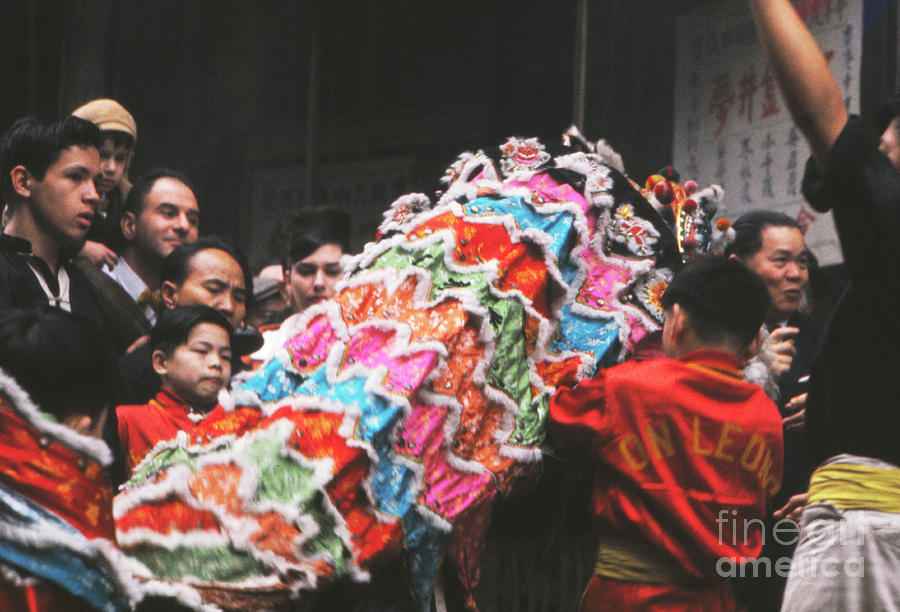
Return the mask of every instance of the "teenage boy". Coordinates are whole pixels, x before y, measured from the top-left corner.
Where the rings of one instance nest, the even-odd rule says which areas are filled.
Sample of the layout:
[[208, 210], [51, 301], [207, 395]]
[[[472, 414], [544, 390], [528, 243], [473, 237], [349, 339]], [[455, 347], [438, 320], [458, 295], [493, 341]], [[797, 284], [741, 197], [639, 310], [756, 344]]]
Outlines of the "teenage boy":
[[231, 373], [231, 339], [233, 328], [223, 314], [210, 306], [193, 305], [165, 310], [150, 335], [150, 342], [152, 365], [162, 384], [156, 396], [146, 405], [123, 405], [116, 409], [120, 444], [129, 474], [158, 441], [174, 438], [179, 431], [190, 432], [217, 404], [219, 392], [228, 384]]
[[730, 610], [738, 608], [727, 580], [723, 577], [744, 561], [758, 556], [762, 545], [761, 523], [768, 499], [779, 489], [782, 467], [782, 426], [778, 410], [760, 387], [743, 381], [739, 367], [754, 347], [768, 304], [767, 290], [760, 278], [738, 261], [716, 257], [691, 260], [673, 281], [661, 299], [667, 315], [661, 337], [666, 358], [622, 364], [602, 371], [571, 389], [561, 389], [551, 401], [549, 431], [554, 444], [591, 454], [597, 461], [592, 508], [598, 539], [596, 571], [582, 598], [582, 610], [616, 609], [646, 609], [651, 602], [661, 610]]
[[74, 315], [46, 305], [38, 308], [10, 310], [0, 313], [0, 513], [0, 610], [129, 610], [134, 597], [123, 590], [132, 581], [115, 568], [124, 568], [115, 550], [115, 532], [112, 511], [112, 489], [103, 466], [111, 460], [110, 451], [99, 438], [113, 391], [115, 355], [93, 325]]
[[100, 130], [101, 137], [99, 151], [101, 164], [100, 173], [94, 178], [96, 187], [101, 199], [98, 208], [98, 214], [80, 254], [99, 267], [106, 265], [111, 268], [116, 264], [117, 256], [114, 250], [119, 236], [119, 221], [122, 207], [131, 187], [127, 176], [137, 138], [137, 127], [133, 116], [117, 101], [109, 99], [96, 99], [85, 104], [73, 111], [72, 115], [94, 123]]
[[94, 285], [71, 262], [71, 256], [83, 246], [88, 231], [96, 215], [99, 198], [93, 179], [98, 174], [100, 165], [98, 149], [99, 131], [93, 123], [74, 117], [51, 123], [42, 123], [29, 117], [16, 121], [0, 139], [0, 186], [8, 208], [8, 223], [0, 236], [0, 310], [19, 307], [26, 308], [48, 303], [89, 319], [120, 346], [121, 344], [109, 320], [108, 307]]

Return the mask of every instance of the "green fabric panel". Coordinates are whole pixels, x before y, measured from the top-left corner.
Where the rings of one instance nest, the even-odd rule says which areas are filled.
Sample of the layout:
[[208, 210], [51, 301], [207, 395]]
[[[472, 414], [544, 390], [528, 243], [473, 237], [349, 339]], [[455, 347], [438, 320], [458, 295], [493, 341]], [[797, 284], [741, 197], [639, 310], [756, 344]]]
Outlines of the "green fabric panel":
[[431, 288], [429, 300], [437, 300], [446, 289], [463, 289], [473, 292], [478, 302], [484, 305], [495, 302], [498, 298], [489, 292], [487, 275], [483, 272], [455, 272], [447, 267], [444, 260], [445, 252], [441, 244], [434, 244], [424, 249], [410, 250], [398, 246], [391, 249], [383, 254], [373, 263], [372, 268], [383, 268], [388, 267], [402, 270], [412, 265], [427, 270], [431, 276]]
[[524, 309], [516, 299], [505, 299], [490, 306], [491, 324], [496, 334], [495, 348], [487, 378], [488, 384], [509, 396], [520, 408], [530, 400], [529, 373], [524, 332]]
[[315, 495], [317, 488], [314, 482], [314, 469], [301, 465], [282, 452], [286, 446], [278, 436], [260, 436], [243, 452], [243, 457], [254, 462], [258, 469], [258, 481], [254, 496], [257, 501], [272, 501], [301, 507]]
[[321, 497], [314, 506], [307, 509], [307, 514], [312, 517], [320, 529], [318, 533], [303, 544], [302, 553], [310, 557], [319, 556], [323, 554], [327, 555], [331, 560], [337, 577], [349, 574], [351, 553], [335, 530], [335, 523], [333, 517], [323, 506]]
[[178, 580], [188, 576], [193, 576], [205, 582], [238, 582], [270, 573], [265, 566], [248, 555], [229, 547], [225, 548], [196, 547], [184, 546], [169, 550], [165, 548], [145, 545], [129, 550], [128, 554], [142, 562], [158, 578]]
[[332, 516], [324, 507], [322, 495], [314, 481], [314, 470], [301, 465], [283, 452], [284, 443], [276, 436], [265, 436], [256, 440], [244, 453], [244, 458], [254, 461], [258, 468], [258, 485], [253, 497], [259, 501], [270, 500], [294, 506], [313, 519], [319, 531], [303, 544], [301, 553], [309, 557], [327, 557], [335, 568], [336, 576], [346, 575], [350, 568], [348, 559], [350, 552], [335, 531], [335, 522]]
[[196, 469], [193, 455], [187, 449], [180, 447], [160, 451], [149, 460], [144, 463], [144, 467], [134, 473], [129, 481], [129, 485], [137, 484], [145, 480], [149, 477], [155, 476], [164, 470], [178, 464], [183, 464], [188, 466], [193, 473]]

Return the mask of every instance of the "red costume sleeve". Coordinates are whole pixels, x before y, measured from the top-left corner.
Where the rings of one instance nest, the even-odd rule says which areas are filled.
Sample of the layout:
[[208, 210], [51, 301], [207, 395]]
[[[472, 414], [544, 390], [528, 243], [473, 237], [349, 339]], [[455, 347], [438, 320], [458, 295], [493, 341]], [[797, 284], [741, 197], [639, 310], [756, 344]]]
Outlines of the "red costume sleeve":
[[584, 452], [593, 452], [598, 434], [604, 430], [610, 417], [605, 401], [605, 378], [601, 371], [594, 377], [583, 381], [573, 388], [561, 388], [551, 400], [548, 430], [552, 442], [559, 448], [567, 448]]

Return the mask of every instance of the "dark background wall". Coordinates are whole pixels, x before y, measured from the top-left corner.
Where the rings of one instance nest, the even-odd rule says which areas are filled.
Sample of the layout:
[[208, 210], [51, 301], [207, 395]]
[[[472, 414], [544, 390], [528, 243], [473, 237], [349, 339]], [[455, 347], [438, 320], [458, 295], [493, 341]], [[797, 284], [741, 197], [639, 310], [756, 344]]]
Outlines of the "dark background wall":
[[[196, 181], [203, 212], [202, 229], [234, 241], [257, 262], [277, 251], [279, 221], [307, 203], [343, 205], [354, 213], [358, 244], [369, 238], [382, 210], [397, 196], [411, 190], [431, 190], [444, 167], [462, 150], [499, 145], [508, 135], [539, 136], [555, 142], [572, 121], [578, 1], [494, 0], [467, 3], [343, 0], [290, 2], [217, 0], [0, 0], [0, 54], [5, 82], [0, 94], [0, 122], [4, 127], [25, 113], [60, 115], [95, 97], [113, 97], [125, 105], [138, 121], [139, 141], [131, 176], [162, 164], [182, 170]], [[671, 160], [676, 17], [707, 2], [699, 0], [595, 0], [587, 2], [585, 116], [581, 130], [591, 138], [604, 137], [622, 154], [630, 174], [639, 180]], [[864, 64], [863, 109], [893, 89], [896, 81], [896, 5], [889, 0], [866, 0], [867, 32]]]

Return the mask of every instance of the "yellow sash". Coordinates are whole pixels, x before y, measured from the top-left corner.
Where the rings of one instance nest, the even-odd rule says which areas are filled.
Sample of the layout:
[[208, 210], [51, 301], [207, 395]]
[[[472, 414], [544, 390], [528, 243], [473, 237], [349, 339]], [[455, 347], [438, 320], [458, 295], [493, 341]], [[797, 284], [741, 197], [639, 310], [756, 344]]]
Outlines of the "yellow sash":
[[832, 463], [818, 467], [811, 476], [808, 498], [808, 503], [830, 503], [841, 509], [865, 509], [891, 513], [900, 513], [900, 469], [875, 467], [845, 463]]
[[669, 584], [682, 586], [697, 585], [700, 581], [691, 576], [673, 560], [657, 549], [647, 544], [627, 541], [607, 536], [599, 536], [595, 571], [595, 575], [622, 581], [655, 584]]

